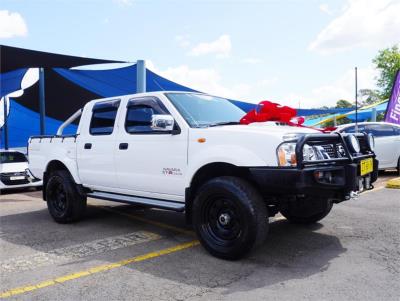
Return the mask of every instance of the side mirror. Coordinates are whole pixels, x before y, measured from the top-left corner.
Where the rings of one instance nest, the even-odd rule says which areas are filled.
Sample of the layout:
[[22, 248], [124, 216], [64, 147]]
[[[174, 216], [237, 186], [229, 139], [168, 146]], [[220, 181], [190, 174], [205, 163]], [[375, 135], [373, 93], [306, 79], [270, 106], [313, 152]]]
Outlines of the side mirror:
[[170, 115], [155, 114], [153, 115], [152, 116], [151, 125], [151, 129], [155, 131], [160, 131], [169, 132], [173, 131], [174, 127], [174, 122], [175, 124], [174, 118]]

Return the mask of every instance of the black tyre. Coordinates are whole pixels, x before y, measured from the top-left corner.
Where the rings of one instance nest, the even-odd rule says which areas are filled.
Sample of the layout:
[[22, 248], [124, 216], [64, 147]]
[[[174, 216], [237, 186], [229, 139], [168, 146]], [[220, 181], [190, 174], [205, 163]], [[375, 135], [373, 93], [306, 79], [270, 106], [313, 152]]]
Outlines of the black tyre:
[[399, 156], [397, 167], [397, 174], [400, 175], [400, 158]]
[[331, 200], [325, 198], [311, 197], [308, 197], [299, 199], [295, 202], [289, 203], [287, 207], [280, 210], [281, 214], [287, 219], [291, 222], [296, 223], [306, 224], [315, 223], [321, 220], [328, 215], [332, 208], [333, 204]]
[[201, 243], [205, 249], [215, 256], [220, 258], [232, 260], [238, 259], [250, 252], [252, 248], [260, 244], [265, 240], [268, 230], [268, 216], [267, 207], [259, 194], [253, 186], [245, 180], [234, 177], [219, 177], [211, 180], [204, 184], [199, 190], [193, 204], [193, 225]]
[[80, 193], [77, 186], [69, 172], [64, 170], [56, 171], [51, 174], [47, 183], [46, 190], [46, 199], [49, 212], [55, 221], [59, 223], [68, 223], [77, 221], [83, 217], [86, 209], [86, 197]]

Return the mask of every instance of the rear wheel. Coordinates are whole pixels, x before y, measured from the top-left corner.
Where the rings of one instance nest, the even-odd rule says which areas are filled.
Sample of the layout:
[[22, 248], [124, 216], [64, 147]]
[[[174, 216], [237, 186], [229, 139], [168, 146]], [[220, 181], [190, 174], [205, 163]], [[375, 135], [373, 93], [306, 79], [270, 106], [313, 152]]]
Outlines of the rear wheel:
[[400, 158], [399, 156], [397, 167], [397, 172], [399, 176], [400, 174]]
[[193, 224], [197, 234], [203, 246], [213, 255], [220, 258], [233, 260], [241, 258], [250, 251], [253, 247], [262, 243], [265, 239], [268, 229], [268, 217], [267, 208], [259, 194], [253, 186], [245, 180], [234, 177], [219, 177], [209, 181], [202, 186], [198, 192], [193, 204]]
[[333, 204], [331, 200], [325, 198], [315, 197], [306, 197], [297, 200], [296, 202], [291, 202], [286, 207], [281, 209], [280, 211], [283, 216], [291, 222], [295, 223], [299, 223], [306, 224], [315, 223], [321, 220], [329, 214], [333, 206]]
[[46, 188], [46, 199], [49, 212], [55, 221], [59, 223], [67, 223], [76, 221], [82, 218], [86, 209], [86, 197], [80, 193], [77, 186], [69, 172], [64, 170], [59, 170], [53, 172], [50, 176]]

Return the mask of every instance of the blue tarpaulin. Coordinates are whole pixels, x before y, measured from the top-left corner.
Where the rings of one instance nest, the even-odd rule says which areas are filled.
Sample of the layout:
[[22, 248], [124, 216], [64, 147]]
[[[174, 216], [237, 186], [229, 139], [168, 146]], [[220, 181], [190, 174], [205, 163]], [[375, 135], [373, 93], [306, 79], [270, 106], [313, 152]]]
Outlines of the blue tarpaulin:
[[28, 69], [24, 68], [23, 68], [12, 71], [3, 73], [0, 73], [0, 97], [2, 97], [11, 93], [17, 91], [21, 89], [21, 83], [23, 78], [25, 74]]
[[[33, 135], [40, 135], [39, 117], [39, 113], [30, 110], [14, 101], [13, 99], [10, 99], [10, 112], [7, 120], [8, 124], [9, 136], [9, 143], [10, 147], [23, 147], [27, 145], [28, 138]], [[49, 117], [46, 117], [46, 128], [49, 133], [55, 134], [58, 128], [64, 121], [59, 121]], [[77, 125], [69, 125], [64, 131], [65, 134], [72, 134], [76, 133]], [[0, 145], [4, 145], [4, 135], [0, 134]]]
[[[55, 71], [64, 77], [90, 91], [104, 97], [111, 97], [121, 95], [132, 94], [136, 93], [136, 65], [127, 67], [107, 70], [73, 70], [61, 68], [54, 68]], [[196, 91], [194, 90], [166, 79], [147, 69], [146, 74], [146, 89], [148, 92], [161, 91]]]

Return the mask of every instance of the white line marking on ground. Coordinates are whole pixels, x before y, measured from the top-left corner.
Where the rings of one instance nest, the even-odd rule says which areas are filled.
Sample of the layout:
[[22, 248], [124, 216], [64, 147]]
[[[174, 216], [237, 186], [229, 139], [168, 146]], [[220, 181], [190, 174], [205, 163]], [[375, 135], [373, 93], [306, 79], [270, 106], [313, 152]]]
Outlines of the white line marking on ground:
[[37, 252], [33, 254], [13, 258], [0, 262], [0, 274], [7, 272], [12, 272], [32, 270], [39, 267], [55, 264], [61, 264], [74, 261], [78, 259], [130, 246], [159, 239], [162, 237], [157, 234], [145, 231], [139, 231], [126, 234], [104, 238], [85, 243], [52, 250], [48, 252]]

